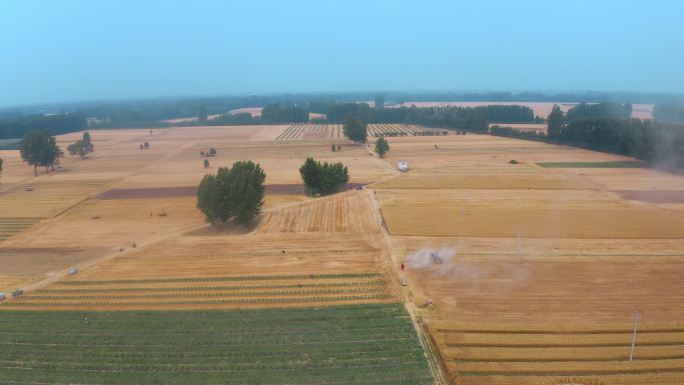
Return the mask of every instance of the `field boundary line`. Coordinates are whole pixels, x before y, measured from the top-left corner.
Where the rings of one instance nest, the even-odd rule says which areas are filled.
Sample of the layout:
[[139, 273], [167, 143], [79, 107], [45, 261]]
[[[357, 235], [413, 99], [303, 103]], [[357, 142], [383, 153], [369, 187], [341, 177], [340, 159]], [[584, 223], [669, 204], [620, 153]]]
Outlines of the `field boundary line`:
[[399, 297], [403, 300], [405, 308], [411, 320], [411, 323], [415, 331], [433, 377], [435, 385], [443, 385], [452, 383], [446, 381], [448, 374], [446, 370], [445, 362], [439, 357], [435, 356], [434, 351], [435, 346], [431, 342], [425, 335], [425, 332], [415, 312], [415, 304], [411, 302], [408, 290], [402, 290], [399, 284], [399, 275], [394, 265], [395, 255], [393, 243], [388, 232], [381, 224], [383, 220], [382, 217], [379, 204], [375, 198], [375, 191], [371, 189], [365, 189], [371, 202], [371, 207], [376, 220], [376, 225], [379, 227], [382, 234], [390, 266], [385, 270], [390, 272], [392, 282], [387, 286], [390, 290], [399, 292]]

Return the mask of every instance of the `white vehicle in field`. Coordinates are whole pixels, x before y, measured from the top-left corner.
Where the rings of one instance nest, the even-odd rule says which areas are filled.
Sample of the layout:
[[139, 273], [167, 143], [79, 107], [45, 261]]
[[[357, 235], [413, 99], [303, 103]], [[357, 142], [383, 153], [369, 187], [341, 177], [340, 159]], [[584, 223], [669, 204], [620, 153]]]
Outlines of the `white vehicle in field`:
[[4, 292], [0, 292], [0, 301], [2, 301], [6, 299], [6, 294]]
[[397, 166], [398, 170], [402, 172], [407, 172], [409, 169], [408, 162], [404, 160], [400, 160], [399, 162], [398, 160]]

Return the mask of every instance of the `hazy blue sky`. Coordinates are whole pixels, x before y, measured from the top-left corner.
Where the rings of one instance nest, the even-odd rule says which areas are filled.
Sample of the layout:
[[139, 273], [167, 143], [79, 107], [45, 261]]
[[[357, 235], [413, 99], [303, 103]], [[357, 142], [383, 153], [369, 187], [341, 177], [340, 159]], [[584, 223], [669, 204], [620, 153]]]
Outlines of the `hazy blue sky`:
[[190, 95], [375, 90], [603, 90], [684, 92], [684, 0], [504, 1], [322, 1], [131, 1], [1, 0], [0, 5], [0, 106], [42, 102]]

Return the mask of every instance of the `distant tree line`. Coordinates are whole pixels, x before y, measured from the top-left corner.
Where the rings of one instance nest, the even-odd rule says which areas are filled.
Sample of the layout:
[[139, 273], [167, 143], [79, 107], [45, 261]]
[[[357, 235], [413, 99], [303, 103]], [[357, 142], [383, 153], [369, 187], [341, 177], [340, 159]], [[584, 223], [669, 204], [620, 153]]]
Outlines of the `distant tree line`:
[[[622, 109], [615, 106], [606, 106], [590, 108], [580, 105], [574, 113], [572, 108], [565, 117], [556, 105], [548, 117], [548, 125], [547, 132], [549, 141], [564, 144], [634, 157], [665, 168], [684, 168], [684, 126], [653, 120], [645, 120], [629, 118], [616, 118], [612, 116], [625, 116], [628, 109], [631, 114], [631, 105], [623, 105]], [[610, 117], [592, 117], [598, 112], [611, 115]], [[588, 115], [588, 118], [578, 118], [581, 114]], [[573, 121], [567, 118], [572, 115]]]
[[309, 111], [306, 107], [294, 105], [286, 106], [282, 106], [278, 103], [271, 103], [262, 108], [261, 119], [263, 123], [297, 123], [308, 122], [309, 118]]
[[[25, 106], [0, 108], [0, 119], [10, 119], [39, 114], [60, 114], [80, 112], [89, 118], [96, 118], [95, 127], [108, 125], [115, 128], [138, 121], [138, 126], [146, 122], [197, 116], [203, 105], [209, 115], [223, 114], [231, 110], [243, 107], [262, 107], [276, 102], [282, 105], [307, 105], [310, 112], [325, 114], [329, 106], [334, 103], [357, 102], [361, 100], [374, 100], [378, 95], [378, 91], [365, 92], [330, 93], [322, 94], [289, 94], [262, 96], [231, 96], [180, 98], [165, 98], [138, 100], [73, 102], [29, 105]], [[453, 102], [457, 101], [526, 102], [550, 102], [561, 103], [569, 100], [578, 102], [591, 103], [606, 101], [621, 103], [627, 102], [666, 105], [684, 105], [684, 95], [629, 92], [597, 92], [563, 93], [521, 92], [523, 93], [497, 92], [476, 93], [470, 92], [382, 92], [385, 105], [394, 105], [406, 102]]]
[[197, 117], [200, 122], [206, 120], [209, 115], [224, 114], [231, 110], [246, 107], [263, 106], [273, 101], [272, 97], [249, 96], [251, 97], [227, 97], [149, 100], [112, 102], [90, 103], [84, 106], [77, 106], [71, 107], [92, 119], [91, 128], [115, 128], [165, 126], [158, 121], [178, 118]]
[[[353, 114], [368, 123], [388, 124], [392, 123], [423, 124], [427, 121], [434, 121], [437, 126], [468, 129], [469, 123], [480, 123], [483, 117], [487, 122], [500, 123], [526, 123], [543, 122], [543, 118], [535, 117], [532, 109], [526, 106], [514, 105], [489, 105], [473, 107], [416, 107], [374, 108], [364, 103], [338, 103], [328, 106], [327, 118], [330, 123], [342, 123], [346, 115]], [[472, 129], [482, 130], [481, 126], [476, 125]], [[472, 119], [477, 116], [477, 122]]]
[[483, 112], [489, 122], [494, 123], [530, 123], [535, 122], [535, 117], [534, 112], [530, 107], [518, 105], [486, 105], [484, 106], [480, 106], [474, 107], [474, 109]]
[[607, 102], [601, 102], [603, 103], [589, 104], [581, 103], [571, 108], [567, 113], [565, 118], [568, 122], [585, 119], [600, 118], [623, 119], [630, 119], [632, 112], [632, 105], [628, 103], [622, 104]]
[[8, 139], [21, 138], [29, 132], [33, 130], [49, 130], [51, 134], [56, 135], [72, 132], [87, 130], [87, 123], [84, 114], [72, 114], [44, 115], [35, 115], [3, 120], [0, 121], [0, 139]]
[[684, 103], [679, 105], [669, 104], [660, 104], [655, 106], [653, 112], [654, 118], [663, 121], [675, 123], [684, 123]]

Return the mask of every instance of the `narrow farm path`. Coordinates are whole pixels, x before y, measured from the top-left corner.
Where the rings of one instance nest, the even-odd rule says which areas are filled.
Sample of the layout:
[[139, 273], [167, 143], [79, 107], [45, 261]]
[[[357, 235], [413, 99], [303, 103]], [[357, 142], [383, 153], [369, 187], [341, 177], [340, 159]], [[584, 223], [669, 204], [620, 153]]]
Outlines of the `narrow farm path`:
[[[437, 385], [447, 384], [445, 379], [449, 377], [444, 370], [444, 366], [439, 360], [439, 355], [435, 353], [435, 347], [421, 325], [420, 319], [417, 306], [413, 301], [409, 287], [402, 287], [400, 284], [401, 277], [400, 268], [402, 261], [402, 257], [397, 253], [390, 235], [384, 225], [384, 222], [378, 201], [375, 198], [375, 191], [369, 188], [365, 190], [370, 199], [374, 216], [382, 234], [389, 259], [389, 267], [387, 272], [390, 277], [390, 289], [396, 292], [398, 297], [402, 299], [409, 315], [413, 326], [419, 338], [419, 341], [424, 351]], [[391, 179], [392, 177], [382, 178], [384, 179]]]

